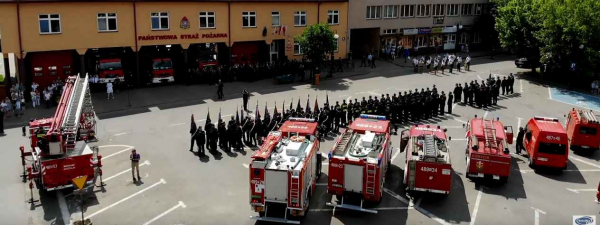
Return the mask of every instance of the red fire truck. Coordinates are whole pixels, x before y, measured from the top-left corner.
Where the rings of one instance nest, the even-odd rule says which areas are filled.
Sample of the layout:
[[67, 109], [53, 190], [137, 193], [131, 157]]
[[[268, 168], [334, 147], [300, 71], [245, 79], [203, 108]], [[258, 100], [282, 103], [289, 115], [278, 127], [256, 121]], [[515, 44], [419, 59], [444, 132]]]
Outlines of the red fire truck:
[[98, 73], [99, 83], [105, 83], [112, 82], [114, 83], [116, 79], [119, 79], [121, 82], [124, 81], [124, 75], [121, 62], [121, 59], [117, 58], [109, 58], [105, 59], [100, 59], [98, 62]]
[[574, 151], [591, 153], [599, 149], [600, 149], [600, 133], [597, 132], [600, 128], [600, 123], [593, 112], [589, 111], [577, 110], [574, 107], [567, 116], [566, 126], [566, 130], [568, 137], [570, 149]]
[[512, 144], [513, 137], [512, 128], [511, 126], [504, 127], [502, 123], [498, 120], [489, 120], [475, 117], [468, 122], [467, 127], [467, 132], [466, 136], [467, 140], [466, 157], [467, 170], [466, 175], [467, 178], [491, 178], [499, 181], [503, 183], [507, 182], [510, 172], [511, 157], [509, 151], [509, 144]]
[[35, 181], [37, 188], [49, 191], [72, 187], [71, 179], [81, 176], [87, 176], [87, 184], [94, 183], [101, 171], [101, 157], [98, 153], [97, 148], [91, 149], [86, 142], [95, 140], [95, 132], [96, 128], [95, 113], [92, 106], [91, 97], [88, 85], [88, 77], [83, 78], [72, 76], [67, 79], [65, 87], [54, 117], [35, 120], [29, 123], [30, 143], [31, 151], [26, 151], [24, 146], [20, 147], [22, 163], [24, 170], [24, 174], [30, 182], [30, 188], [33, 188], [33, 181]]
[[249, 167], [250, 185], [250, 204], [252, 209], [260, 214], [249, 218], [264, 221], [299, 224], [300, 221], [288, 220], [288, 213], [292, 216], [304, 216], [310, 204], [310, 199], [321, 172], [321, 155], [319, 151], [320, 143], [316, 136], [318, 124], [311, 119], [299, 118], [292, 118], [286, 121], [279, 130], [270, 132], [261, 147], [253, 153], [251, 163]]
[[[326, 205], [371, 213], [377, 213], [377, 211], [363, 208], [362, 204], [364, 200], [375, 202], [381, 201], [383, 194], [383, 188], [386, 174], [391, 160], [392, 148], [392, 143], [390, 137], [390, 122], [386, 120], [384, 116], [376, 116], [363, 114], [352, 123], [338, 138], [328, 156], [329, 160], [329, 168], [328, 193], [335, 195], [340, 204], [330, 203]], [[358, 206], [344, 203], [344, 197], [359, 197], [362, 205]]]
[[562, 170], [566, 169], [568, 162], [568, 138], [567, 133], [557, 118], [535, 117], [529, 120], [525, 128], [525, 133], [523, 143], [525, 149], [529, 157], [529, 166], [534, 169], [539, 166], [558, 168]]
[[446, 194], [450, 193], [453, 174], [450, 157], [450, 151], [446, 134], [440, 127], [434, 128], [428, 125], [415, 125], [409, 130], [403, 131], [401, 135], [401, 151], [406, 150], [406, 158], [404, 170], [404, 178], [403, 182], [407, 192], [418, 191]]
[[163, 83], [163, 82], [167, 83], [174, 82], [174, 74], [173, 63], [171, 59], [172, 58], [153, 58], [152, 61], [152, 69], [151, 71], [152, 83]]

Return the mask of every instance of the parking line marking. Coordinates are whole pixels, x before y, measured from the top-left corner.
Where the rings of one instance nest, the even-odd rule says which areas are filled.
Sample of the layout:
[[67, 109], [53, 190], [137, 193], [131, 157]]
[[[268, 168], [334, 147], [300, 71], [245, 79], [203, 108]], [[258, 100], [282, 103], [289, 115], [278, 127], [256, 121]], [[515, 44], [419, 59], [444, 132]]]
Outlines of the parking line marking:
[[175, 123], [177, 124], [172, 124], [168, 126], [171, 127], [183, 125], [186, 123]]
[[539, 213], [542, 212], [540, 213], [545, 214], [547, 213], [539, 209], [532, 207], [531, 207], [535, 212], [534, 216], [535, 224], [535, 225], [539, 225]]
[[399, 147], [396, 152], [393, 156], [391, 160], [392, 163], [398, 155], [399, 155], [400, 151]]
[[57, 190], [56, 193], [58, 201], [62, 219], [65, 225], [66, 224], [71, 224], [71, 215], [68, 209], [65, 198], [63, 195], [61, 190]]
[[213, 103], [215, 102], [211, 99], [204, 99], [203, 101], [206, 103]]
[[[382, 211], [402, 210], [412, 209], [413, 208], [407, 207], [381, 207], [377, 208], [371, 208], [371, 210]], [[308, 211], [315, 212], [331, 212], [335, 210], [345, 210], [342, 208], [325, 208], [321, 209], [311, 209]]]
[[454, 110], [454, 109], [458, 104], [459, 103], [454, 103], [452, 107], [452, 110]]
[[188, 207], [181, 201], [179, 201], [179, 203], [173, 207], [164, 212], [152, 219], [145, 223], [143, 224], [146, 225], [147, 225], [153, 222], [167, 214], [171, 212], [180, 207], [184, 208]]
[[566, 188], [567, 190], [575, 193], [584, 192], [594, 192], [598, 190], [596, 189], [576, 189]]
[[523, 93], [523, 86], [522, 79], [518, 79], [520, 80], [520, 93]]
[[251, 92], [250, 94], [254, 96], [260, 96], [261, 94], [257, 92]]
[[350, 96], [346, 98], [347, 103], [349, 101], [350, 101], [352, 96]]
[[549, 99], [553, 100], [552, 97], [551, 88], [550, 87], [546, 88], [548, 89]]
[[151, 108], [147, 108], [152, 112], [156, 112], [161, 110], [157, 107], [149, 107]]
[[517, 127], [517, 131], [520, 127], [521, 125], [521, 122], [523, 119], [519, 117], [515, 117], [518, 119]]
[[345, 78], [341, 80], [344, 80], [342, 81], [348, 82], [352, 82], [352, 80], [347, 78]]
[[108, 206], [103, 208], [96, 212], [92, 214], [87, 216], [87, 218], [91, 218], [109, 209], [138, 195], [160, 184], [166, 184], [166, 180], [162, 179], [156, 183], [137, 192], [131, 195], [112, 204]]
[[120, 136], [132, 133], [130, 132], [124, 132], [122, 133], [115, 134], [112, 136]]
[[453, 139], [450, 141], [465, 141], [468, 139]]
[[386, 188], [384, 188], [384, 192], [385, 192], [395, 198], [408, 205], [410, 205], [410, 202], [404, 198], [403, 198], [397, 194]]
[[249, 165], [245, 163], [244, 163], [241, 165], [247, 169], [249, 168]]
[[[131, 168], [128, 169], [123, 171], [109, 177], [105, 179], [103, 179], [103, 181], [107, 181], [112, 179], [127, 172], [131, 171]], [[140, 167], [144, 165], [150, 165], [150, 163], [147, 159], [146, 161], [143, 162], [145, 163], [139, 164]]]
[[463, 126], [442, 126], [442, 128], [455, 129], [463, 128]]
[[482, 193], [482, 190], [483, 186], [480, 186], [478, 190], [478, 192], [476, 200], [474, 207], [474, 208], [471, 218], [470, 225], [474, 225], [477, 215], [480, 202]]
[[487, 116], [489, 112], [489, 111], [486, 110], [483, 117], [485, 119]]
[[485, 80], [483, 79], [482, 79], [480, 75], [477, 75], [477, 77], [481, 80]]
[[462, 123], [467, 124], [467, 122], [456, 118], [454, 118], [454, 120]]
[[569, 156], [569, 159], [571, 159], [584, 163], [597, 168], [600, 168], [600, 166], [586, 161], [572, 156]]
[[[130, 146], [125, 149], [109, 155], [107, 156], [105, 156], [101, 159], [105, 160], [106, 160], [106, 159], [119, 154], [130, 150], [135, 148], [132, 146]], [[99, 146], [99, 148], [101, 148], [104, 146]]]
[[373, 91], [367, 91], [367, 93], [368, 93], [375, 96], [379, 96], [379, 94]]

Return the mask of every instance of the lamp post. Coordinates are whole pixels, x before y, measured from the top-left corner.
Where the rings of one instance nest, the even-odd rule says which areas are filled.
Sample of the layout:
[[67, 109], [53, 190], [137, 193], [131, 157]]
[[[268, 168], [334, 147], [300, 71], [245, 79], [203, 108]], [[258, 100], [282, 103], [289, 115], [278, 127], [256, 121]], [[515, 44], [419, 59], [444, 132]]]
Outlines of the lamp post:
[[336, 47], [337, 47], [339, 35], [338, 34], [334, 34], [334, 36], [333, 36], [336, 41], [336, 45], [333, 49], [332, 47], [331, 56], [331, 65], [329, 77], [332, 77], [334, 72], [334, 58], [335, 60], [334, 53]]

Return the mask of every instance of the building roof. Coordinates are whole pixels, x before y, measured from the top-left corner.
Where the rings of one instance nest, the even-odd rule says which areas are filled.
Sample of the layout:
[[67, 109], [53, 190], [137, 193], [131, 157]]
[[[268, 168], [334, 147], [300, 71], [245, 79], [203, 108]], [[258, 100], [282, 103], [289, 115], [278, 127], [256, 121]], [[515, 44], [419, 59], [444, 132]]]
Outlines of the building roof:
[[[169, 0], [0, 0], [0, 4], [1, 3], [34, 2], [169, 2]], [[178, 0], [172, 2], [347, 2], [350, 0]]]

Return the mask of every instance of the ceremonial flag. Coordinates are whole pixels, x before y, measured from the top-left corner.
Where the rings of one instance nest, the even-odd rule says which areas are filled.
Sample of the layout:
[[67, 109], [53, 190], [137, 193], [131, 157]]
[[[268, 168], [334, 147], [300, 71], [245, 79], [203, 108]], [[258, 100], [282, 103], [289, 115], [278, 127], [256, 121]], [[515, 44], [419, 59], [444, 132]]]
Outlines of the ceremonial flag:
[[211, 124], [210, 113], [210, 109], [208, 109], [207, 116], [205, 123], [205, 128], [208, 127], [209, 124]]
[[276, 103], [275, 101], [274, 115], [278, 113]]
[[194, 115], [193, 113], [191, 116], [191, 130], [196, 130], [197, 128], [197, 126], [195, 122]]
[[301, 110], [300, 99], [300, 97], [297, 103], [297, 106], [296, 111], [300, 111]]
[[240, 123], [240, 119], [238, 110], [239, 106], [236, 106], [236, 119], [235, 119], [237, 124], [239, 125]]

